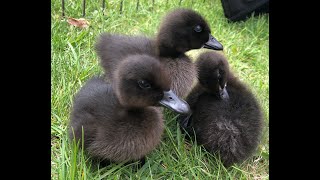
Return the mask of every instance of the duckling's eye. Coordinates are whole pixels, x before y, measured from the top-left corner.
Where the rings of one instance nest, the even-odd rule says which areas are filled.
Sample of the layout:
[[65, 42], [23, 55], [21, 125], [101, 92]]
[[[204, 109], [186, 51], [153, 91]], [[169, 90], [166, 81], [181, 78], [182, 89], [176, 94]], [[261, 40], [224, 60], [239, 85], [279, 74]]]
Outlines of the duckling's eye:
[[197, 32], [201, 32], [202, 31], [202, 27], [200, 25], [196, 25], [194, 28], [194, 31]]
[[150, 89], [151, 87], [150, 83], [146, 82], [148, 81], [143, 80], [139, 80], [138, 82], [139, 86], [143, 89]]

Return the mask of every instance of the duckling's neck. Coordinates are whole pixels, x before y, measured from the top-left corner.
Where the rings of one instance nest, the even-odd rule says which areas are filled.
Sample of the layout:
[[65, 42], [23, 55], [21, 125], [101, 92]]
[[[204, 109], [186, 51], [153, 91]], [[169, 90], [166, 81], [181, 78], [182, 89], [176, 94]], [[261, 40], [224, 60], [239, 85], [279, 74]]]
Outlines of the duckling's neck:
[[135, 114], [138, 115], [142, 113], [145, 109], [143, 108], [133, 107], [129, 107], [131, 108], [126, 108], [126, 111], [131, 114]]
[[193, 109], [194, 109], [198, 100], [199, 96], [205, 92], [205, 89], [198, 83], [197, 83], [189, 94], [186, 99], [189, 104], [190, 108]]
[[183, 56], [184, 56], [184, 51], [183, 53], [176, 50], [176, 48], [171, 47], [167, 47], [164, 45], [160, 43], [156, 46], [158, 47], [157, 50], [157, 55], [161, 57], [165, 57], [176, 58]]
[[155, 115], [155, 113], [157, 113], [154, 107], [148, 106], [150, 107], [138, 108], [126, 108], [125, 111], [127, 116], [131, 117], [131, 119], [133, 119], [137, 122], [141, 122], [145, 121], [146, 118], [149, 119]]
[[217, 95], [209, 89], [204, 86], [198, 82], [198, 84], [194, 87], [196, 88], [194, 88], [197, 93], [198, 91], [198, 94], [204, 94], [205, 93], [206, 94]]
[[182, 55], [184, 54], [177, 51], [172, 48], [167, 48], [162, 46], [158, 48], [158, 54], [160, 57], [164, 57], [177, 58], [181, 56]]
[[205, 92], [207, 90], [202, 86], [204, 85], [201, 85], [199, 81], [198, 81], [193, 88], [192, 92], [193, 91], [201, 93]]

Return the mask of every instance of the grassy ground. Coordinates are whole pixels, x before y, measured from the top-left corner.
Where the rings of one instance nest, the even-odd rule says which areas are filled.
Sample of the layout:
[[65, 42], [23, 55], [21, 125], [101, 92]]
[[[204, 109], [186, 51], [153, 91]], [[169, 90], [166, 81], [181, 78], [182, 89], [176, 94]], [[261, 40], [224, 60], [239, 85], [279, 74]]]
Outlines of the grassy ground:
[[[51, 34], [52, 32], [51, 46], [52, 50], [51, 71], [52, 96], [51, 101], [51, 179], [58, 179], [155, 179], [269, 179], [269, 51], [269, 19], [267, 15], [251, 18], [244, 22], [228, 23], [224, 16], [220, 0], [204, 0], [200, 1], [182, 0], [181, 6], [191, 8], [201, 13], [208, 21], [212, 29], [212, 33], [224, 46], [224, 53], [228, 57], [231, 68], [241, 79], [250, 86], [257, 97], [264, 111], [266, 125], [262, 142], [254, 156], [241, 164], [235, 165], [228, 169], [224, 168], [218, 160], [195, 143], [185, 141], [185, 137], [181, 133], [175, 120], [177, 115], [165, 111], [166, 126], [162, 142], [147, 158], [146, 164], [137, 171], [131, 166], [112, 165], [102, 168], [96, 167], [81, 150], [73, 142], [69, 142], [66, 134], [72, 100], [74, 95], [89, 77], [102, 72], [97, 56], [93, 49], [95, 38], [102, 32], [106, 31], [127, 34], [146, 34], [152, 36], [156, 33], [161, 18], [168, 10], [179, 6], [179, 0], [156, 2], [152, 7], [152, 1], [140, 1], [139, 11], [136, 11], [136, 1], [124, 1], [122, 16], [119, 12], [120, 6], [120, 0], [114, 1], [107, 0], [105, 15], [102, 15], [101, 6], [102, 0], [98, 4], [88, 0], [86, 6], [86, 18], [90, 23], [90, 27], [86, 29], [80, 29], [69, 25], [61, 15], [61, 0], [52, 0]], [[66, 16], [80, 18], [82, 14], [82, 1], [65, 1]], [[201, 50], [194, 50], [187, 53], [194, 58]]]

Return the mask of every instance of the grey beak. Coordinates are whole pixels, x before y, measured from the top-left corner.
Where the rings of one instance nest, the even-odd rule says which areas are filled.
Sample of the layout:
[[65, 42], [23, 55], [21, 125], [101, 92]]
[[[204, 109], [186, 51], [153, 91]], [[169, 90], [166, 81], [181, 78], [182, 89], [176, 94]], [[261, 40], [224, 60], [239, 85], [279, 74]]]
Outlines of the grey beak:
[[228, 91], [227, 93], [226, 86], [222, 89], [219, 85], [219, 95], [220, 99], [224, 100], [228, 100], [229, 98]]
[[208, 49], [219, 50], [223, 50], [223, 45], [218, 41], [210, 34], [209, 33], [209, 38], [208, 42], [205, 43], [203, 47]]
[[164, 91], [164, 95], [163, 99], [158, 102], [165, 107], [166, 107], [180, 114], [186, 114], [190, 113], [190, 108], [188, 103], [182, 99], [181, 99], [171, 90], [169, 91]]

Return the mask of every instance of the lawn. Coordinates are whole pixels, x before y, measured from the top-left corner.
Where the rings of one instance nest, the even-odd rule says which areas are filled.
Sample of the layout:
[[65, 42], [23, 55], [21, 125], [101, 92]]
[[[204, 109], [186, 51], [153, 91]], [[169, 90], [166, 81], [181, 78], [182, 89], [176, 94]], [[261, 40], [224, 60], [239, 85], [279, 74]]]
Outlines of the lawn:
[[[102, 10], [102, 0], [96, 2], [86, 1], [86, 18], [90, 23], [90, 27], [83, 29], [69, 25], [66, 18], [62, 18], [61, 0], [51, 0], [51, 6], [51, 106], [51, 179], [181, 179], [269, 179], [269, 15], [264, 15], [250, 18], [245, 22], [230, 23], [224, 16], [220, 0], [182, 0], [179, 6], [179, 0], [165, 1], [149, 1], [144, 0], [139, 2], [139, 10], [136, 10], [137, 1], [124, 1], [120, 15], [120, 0], [107, 0], [103, 15]], [[265, 127], [262, 140], [254, 156], [250, 158], [241, 164], [237, 164], [227, 169], [223, 167], [218, 158], [208, 153], [195, 142], [188, 142], [180, 130], [176, 120], [178, 115], [165, 110], [165, 129], [161, 144], [151, 153], [147, 157], [146, 164], [138, 170], [131, 165], [112, 164], [106, 167], [99, 167], [92, 163], [87, 154], [77, 147], [74, 142], [69, 141], [66, 133], [73, 97], [87, 79], [94, 75], [103, 73], [102, 69], [99, 65], [99, 60], [94, 50], [94, 44], [98, 35], [103, 32], [113, 32], [132, 35], [137, 34], [145, 34], [149, 36], [154, 36], [158, 29], [161, 18], [168, 10], [178, 6], [191, 8], [200, 13], [207, 19], [213, 34], [224, 46], [223, 52], [228, 59], [231, 68], [236, 75], [252, 89], [263, 109], [265, 121]], [[65, 1], [65, 17], [82, 18], [82, 1], [77, 1]], [[193, 59], [204, 49], [190, 51], [186, 53]]]

